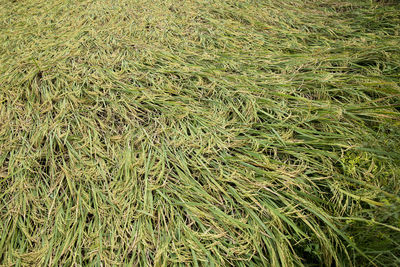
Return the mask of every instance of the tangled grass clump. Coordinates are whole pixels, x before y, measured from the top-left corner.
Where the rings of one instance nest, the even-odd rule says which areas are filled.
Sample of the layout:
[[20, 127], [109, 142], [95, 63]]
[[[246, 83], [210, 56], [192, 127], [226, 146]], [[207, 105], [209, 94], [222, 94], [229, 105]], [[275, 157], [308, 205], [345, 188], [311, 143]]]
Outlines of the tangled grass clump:
[[14, 1], [0, 0], [0, 265], [5, 266], [292, 266], [400, 266], [400, 4], [361, 0], [280, 0], [272, 1], [250, 0], [154, 0]]

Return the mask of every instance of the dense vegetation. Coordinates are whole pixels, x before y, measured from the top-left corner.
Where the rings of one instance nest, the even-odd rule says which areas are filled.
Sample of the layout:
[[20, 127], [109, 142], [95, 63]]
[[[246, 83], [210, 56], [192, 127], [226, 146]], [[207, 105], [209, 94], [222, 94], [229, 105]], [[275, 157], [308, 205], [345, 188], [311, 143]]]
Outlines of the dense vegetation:
[[0, 0], [0, 264], [6, 266], [99, 266], [122, 265], [157, 266], [172, 265], [189, 266], [350, 266], [400, 266], [400, 5], [399, 1], [329, 0], [92, 0], [88, 1], [58, 0]]

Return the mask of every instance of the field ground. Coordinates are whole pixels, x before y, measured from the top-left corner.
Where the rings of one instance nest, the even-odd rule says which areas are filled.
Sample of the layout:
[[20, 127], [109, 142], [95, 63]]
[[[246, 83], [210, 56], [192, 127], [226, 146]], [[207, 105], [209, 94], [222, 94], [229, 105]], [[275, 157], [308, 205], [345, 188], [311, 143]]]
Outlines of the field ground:
[[400, 2], [364, 0], [113, 0], [47, 0], [0, 0], [0, 266], [107, 266], [116, 265], [155, 266], [400, 266]]

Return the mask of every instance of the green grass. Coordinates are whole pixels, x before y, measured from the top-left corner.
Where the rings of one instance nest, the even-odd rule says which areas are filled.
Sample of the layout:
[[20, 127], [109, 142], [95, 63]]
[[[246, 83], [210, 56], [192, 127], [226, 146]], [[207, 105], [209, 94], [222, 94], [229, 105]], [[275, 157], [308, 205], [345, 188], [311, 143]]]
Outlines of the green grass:
[[399, 1], [329, 0], [153, 0], [78, 1], [66, 0], [0, 0], [0, 265], [5, 266], [286, 266], [400, 266], [400, 5]]

